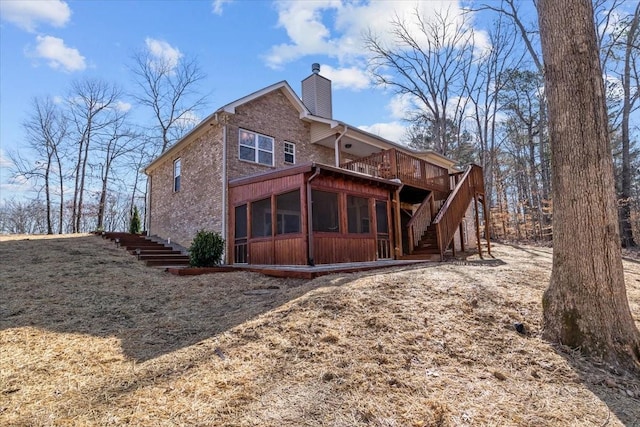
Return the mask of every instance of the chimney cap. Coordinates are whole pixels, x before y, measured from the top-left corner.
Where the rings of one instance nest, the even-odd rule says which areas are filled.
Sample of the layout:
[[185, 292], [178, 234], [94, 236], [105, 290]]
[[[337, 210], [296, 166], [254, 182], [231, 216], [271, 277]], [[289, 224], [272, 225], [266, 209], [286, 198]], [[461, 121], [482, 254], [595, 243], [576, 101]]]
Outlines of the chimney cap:
[[320, 64], [318, 63], [313, 63], [312, 66], [312, 70], [313, 74], [319, 74], [320, 70]]

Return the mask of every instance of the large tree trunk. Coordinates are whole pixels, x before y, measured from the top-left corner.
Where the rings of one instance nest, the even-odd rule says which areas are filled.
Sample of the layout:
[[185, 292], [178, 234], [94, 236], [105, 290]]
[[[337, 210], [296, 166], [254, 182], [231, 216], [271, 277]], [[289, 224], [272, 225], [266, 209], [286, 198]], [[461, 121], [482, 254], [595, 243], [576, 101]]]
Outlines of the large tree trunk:
[[543, 297], [544, 321], [544, 337], [602, 359], [612, 364], [640, 371], [640, 335], [634, 323], [627, 300], [622, 263], [604, 88], [597, 47], [591, 0], [539, 0], [538, 7], [545, 71], [546, 91], [549, 103], [549, 130], [552, 152], [552, 186], [554, 203], [553, 264], [550, 284]]

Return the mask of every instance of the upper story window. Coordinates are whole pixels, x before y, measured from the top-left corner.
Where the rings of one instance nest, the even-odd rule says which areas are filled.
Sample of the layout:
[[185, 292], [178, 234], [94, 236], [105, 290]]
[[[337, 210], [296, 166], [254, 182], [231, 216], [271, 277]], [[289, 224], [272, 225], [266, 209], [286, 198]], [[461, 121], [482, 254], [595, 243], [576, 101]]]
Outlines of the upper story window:
[[180, 191], [181, 177], [181, 159], [179, 158], [174, 161], [173, 166], [173, 177], [174, 175], [173, 184], [173, 191], [176, 192]]
[[284, 159], [285, 163], [295, 164], [295, 144], [290, 142], [285, 141], [284, 144]]
[[239, 130], [239, 158], [243, 160], [249, 161], [269, 166], [273, 166], [273, 158], [274, 138], [242, 129]]

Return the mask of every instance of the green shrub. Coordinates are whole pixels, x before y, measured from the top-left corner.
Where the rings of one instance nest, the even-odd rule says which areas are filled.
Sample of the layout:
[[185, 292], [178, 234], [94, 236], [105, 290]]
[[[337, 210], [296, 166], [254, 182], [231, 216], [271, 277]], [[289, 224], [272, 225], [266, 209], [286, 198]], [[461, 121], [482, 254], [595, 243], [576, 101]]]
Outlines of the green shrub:
[[141, 225], [140, 222], [140, 218], [137, 206], [134, 206], [134, 210], [130, 222], [129, 232], [132, 234], [139, 234]]
[[200, 230], [194, 239], [189, 249], [190, 263], [191, 266], [200, 267], [208, 267], [220, 264], [224, 248], [224, 240], [219, 233], [210, 231]]

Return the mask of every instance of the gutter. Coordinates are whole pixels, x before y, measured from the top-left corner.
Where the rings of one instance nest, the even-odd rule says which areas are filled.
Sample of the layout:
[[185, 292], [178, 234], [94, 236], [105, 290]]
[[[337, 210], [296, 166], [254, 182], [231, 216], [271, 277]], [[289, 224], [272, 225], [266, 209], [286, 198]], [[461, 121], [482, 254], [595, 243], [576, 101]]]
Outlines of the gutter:
[[[227, 125], [224, 123], [222, 130], [223, 133], [222, 138], [222, 147], [223, 151], [222, 160], [223, 164], [222, 169], [222, 233], [224, 240], [228, 239], [228, 225], [227, 221], [228, 209], [227, 193], [228, 195], [227, 172]], [[225, 249], [223, 256], [223, 263], [228, 265], [228, 251]], [[225, 247], [228, 248], [228, 243]], [[216, 115], [216, 122], [217, 120], [217, 113]]]
[[335, 166], [338, 167], [340, 166], [340, 141], [342, 138], [347, 132], [349, 128], [346, 124], [343, 124], [344, 128], [343, 132], [336, 138], [335, 143]]
[[307, 223], [308, 245], [308, 266], [315, 266], [314, 257], [314, 245], [313, 234], [312, 211], [312, 200], [311, 181], [317, 177], [320, 173], [321, 169], [317, 166], [315, 166], [315, 171], [307, 180], [306, 188], [307, 192]]

